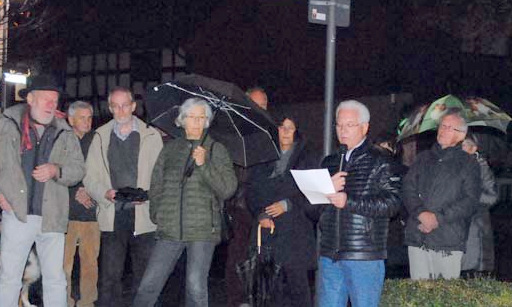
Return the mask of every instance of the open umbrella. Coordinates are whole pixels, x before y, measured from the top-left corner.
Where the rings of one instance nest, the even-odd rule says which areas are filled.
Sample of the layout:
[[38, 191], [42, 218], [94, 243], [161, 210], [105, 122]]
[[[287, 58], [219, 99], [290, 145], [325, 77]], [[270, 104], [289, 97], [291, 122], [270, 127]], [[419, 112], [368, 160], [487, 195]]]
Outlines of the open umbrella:
[[153, 87], [148, 91], [145, 101], [146, 110], [148, 115], [148, 122], [167, 133], [179, 138], [183, 132], [175, 126], [174, 120], [179, 115], [179, 107], [187, 98], [198, 97], [206, 100], [213, 109], [215, 116], [207, 132], [217, 141], [221, 142], [228, 149], [235, 164], [245, 167], [278, 159], [280, 154], [277, 145], [277, 127], [269, 115], [248, 98], [242, 90], [234, 84], [198, 75], [187, 75], [176, 80]]
[[508, 125], [512, 120], [512, 118], [498, 107], [489, 101], [485, 99], [477, 97], [469, 97], [465, 99], [461, 99], [453, 95], [447, 95], [433, 102], [427, 106], [422, 106], [401, 123], [398, 139], [399, 141], [416, 134], [431, 130], [437, 129], [440, 119], [446, 112], [450, 108], [460, 108], [465, 116], [470, 127], [489, 127], [500, 131], [506, 134]]

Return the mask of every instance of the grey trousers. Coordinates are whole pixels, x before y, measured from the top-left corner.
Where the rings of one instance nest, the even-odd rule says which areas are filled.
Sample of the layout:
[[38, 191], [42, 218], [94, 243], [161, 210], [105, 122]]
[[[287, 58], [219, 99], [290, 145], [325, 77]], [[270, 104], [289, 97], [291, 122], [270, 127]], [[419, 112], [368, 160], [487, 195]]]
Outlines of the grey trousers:
[[456, 279], [460, 277], [461, 269], [461, 263], [463, 252], [461, 251], [439, 251], [427, 250], [409, 245], [408, 250], [410, 271], [411, 279], [415, 280], [426, 279], [435, 279], [439, 278], [450, 279]]
[[176, 263], [182, 253], [186, 247], [187, 255], [186, 282], [186, 306], [208, 307], [208, 277], [212, 258], [216, 243], [212, 242], [183, 242], [158, 239], [153, 250], [143, 277], [134, 300], [133, 306], [142, 307], [153, 307], [157, 300], [169, 276], [174, 269]]
[[1, 255], [0, 262], [1, 266], [0, 277], [0, 307], [17, 307], [22, 283], [22, 278], [28, 255], [32, 246], [35, 242], [42, 273], [43, 281], [43, 300], [44, 306], [59, 307], [67, 307], [66, 278], [63, 266], [65, 234], [56, 232], [43, 233], [41, 229], [42, 216], [28, 215], [26, 223], [20, 222], [15, 216], [13, 212], [2, 211], [2, 219]]

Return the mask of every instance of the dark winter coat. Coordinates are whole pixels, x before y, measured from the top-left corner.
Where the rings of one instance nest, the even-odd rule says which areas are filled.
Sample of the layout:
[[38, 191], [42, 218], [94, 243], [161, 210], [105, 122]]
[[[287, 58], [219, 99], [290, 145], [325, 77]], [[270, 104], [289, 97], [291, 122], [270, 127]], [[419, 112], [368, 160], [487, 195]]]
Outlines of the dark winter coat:
[[200, 166], [195, 166], [192, 175], [182, 183], [183, 174], [186, 162], [192, 147], [198, 145], [199, 141], [190, 141], [183, 138], [174, 139], [165, 144], [154, 167], [149, 196], [151, 202], [150, 215], [153, 222], [157, 224], [157, 236], [163, 239], [179, 241], [220, 241], [221, 222], [220, 217], [220, 210], [225, 200], [232, 196], [236, 189], [237, 183], [231, 159], [225, 147], [220, 142], [215, 142], [208, 136], [203, 146], [208, 151], [205, 163]]
[[262, 230], [262, 237], [268, 239], [262, 243], [272, 246], [276, 262], [290, 266], [298, 266], [312, 268], [315, 264], [316, 254], [313, 223], [306, 217], [305, 212], [310, 205], [296, 185], [290, 171], [292, 169], [303, 169], [314, 168], [316, 164], [304, 143], [300, 141], [295, 144], [285, 172], [279, 176], [271, 177], [275, 167], [275, 162], [263, 164], [252, 167], [247, 189], [247, 205], [254, 218], [254, 225], [258, 224], [258, 216], [264, 212], [266, 207], [275, 202], [286, 199], [290, 200], [291, 205], [287, 212], [274, 219], [275, 226], [275, 235], [269, 237], [267, 228]]
[[[403, 188], [403, 200], [409, 214], [405, 232], [405, 244], [409, 246], [422, 247], [438, 251], [464, 251], [471, 217], [477, 208], [481, 192], [480, 167], [475, 158], [462, 150], [460, 145], [443, 149], [436, 143], [432, 148], [419, 154], [416, 160], [409, 170], [405, 178]], [[425, 211], [434, 212], [440, 226], [427, 234], [422, 233], [418, 228], [419, 224], [418, 215]]]
[[[401, 183], [400, 176], [392, 173], [392, 161], [376, 149], [367, 140], [352, 152], [349, 161], [345, 163], [344, 170], [349, 173], [346, 179], [345, 191], [348, 197], [346, 207], [341, 210], [332, 205], [324, 205], [324, 209], [320, 218], [321, 238], [321, 255], [336, 260], [375, 260], [386, 259], [387, 255], [386, 251], [389, 218], [397, 214], [401, 207], [401, 201], [399, 195]], [[332, 176], [339, 171], [340, 153], [326, 157], [322, 163], [322, 167], [326, 167]]]

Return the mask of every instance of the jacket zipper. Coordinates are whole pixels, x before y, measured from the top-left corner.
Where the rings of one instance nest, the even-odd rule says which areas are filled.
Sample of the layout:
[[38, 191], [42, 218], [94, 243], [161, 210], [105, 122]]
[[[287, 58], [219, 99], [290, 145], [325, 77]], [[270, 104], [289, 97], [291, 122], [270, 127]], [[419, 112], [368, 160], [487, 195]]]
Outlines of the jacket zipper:
[[[37, 139], [37, 135], [36, 138], [35, 151], [35, 155], [33, 161], [33, 170], [35, 169], [37, 165], [37, 161], [39, 154], [40, 143], [40, 139]], [[34, 181], [31, 186], [30, 193], [30, 203], [32, 204], [34, 200], [34, 194], [35, 190], [36, 182]], [[29, 133], [30, 135], [30, 131], [29, 129]]]
[[[183, 211], [184, 203], [183, 205], [184, 197], [184, 191], [186, 183], [188, 179], [185, 173], [187, 171], [188, 157], [185, 161], [184, 169], [182, 175], [184, 177], [180, 179], [180, 198], [179, 219], [179, 240], [182, 241], [183, 239]], [[193, 147], [191, 143], [188, 143], [191, 151]], [[189, 153], [189, 154], [191, 158], [192, 152]]]
[[180, 232], [179, 237], [180, 241], [184, 240], [183, 239], [183, 198], [185, 182], [181, 182], [183, 183], [180, 183], [180, 207], [179, 212], [180, 210], [179, 227]]

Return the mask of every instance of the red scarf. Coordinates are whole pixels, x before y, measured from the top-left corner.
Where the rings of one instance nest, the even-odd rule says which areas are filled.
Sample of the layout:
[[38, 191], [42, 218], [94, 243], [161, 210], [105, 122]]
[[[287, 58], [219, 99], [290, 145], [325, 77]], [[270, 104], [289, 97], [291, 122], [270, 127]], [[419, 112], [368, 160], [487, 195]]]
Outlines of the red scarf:
[[[30, 136], [30, 130], [31, 126], [35, 131], [37, 131], [34, 126], [34, 123], [30, 116], [30, 107], [29, 105], [22, 117], [21, 124], [21, 131], [22, 133], [21, 138], [21, 142], [20, 153], [23, 153], [24, 151], [31, 150], [33, 147]], [[60, 118], [64, 118], [66, 117], [66, 113], [62, 112], [63, 111], [56, 110], [55, 113], [55, 117]], [[36, 132], [36, 137], [38, 137]]]

